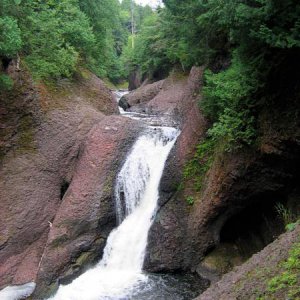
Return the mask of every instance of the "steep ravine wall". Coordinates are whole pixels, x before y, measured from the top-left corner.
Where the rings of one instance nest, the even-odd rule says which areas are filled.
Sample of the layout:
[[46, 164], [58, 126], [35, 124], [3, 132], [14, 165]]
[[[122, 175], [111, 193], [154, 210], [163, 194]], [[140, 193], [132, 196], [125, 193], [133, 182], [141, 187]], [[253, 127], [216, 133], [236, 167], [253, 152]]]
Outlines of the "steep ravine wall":
[[37, 293], [48, 291], [50, 285], [57, 284], [57, 278], [67, 278], [82, 271], [82, 266], [93, 262], [101, 253], [106, 237], [115, 224], [112, 189], [114, 182], [114, 175], [135, 139], [140, 127], [133, 121], [120, 117], [115, 99], [99, 78], [85, 70], [80, 70], [74, 78], [46, 84], [33, 82], [25, 67], [21, 66], [21, 71], [17, 71], [13, 61], [7, 71], [14, 81], [14, 88], [10, 91], [0, 91], [1, 104], [0, 109], [1, 142], [0, 149], [0, 289], [8, 285], [15, 285], [34, 281], [38, 282]]
[[[194, 192], [190, 190], [177, 191], [177, 187], [181, 181], [179, 168], [175, 165], [167, 166], [161, 187], [162, 193], [162, 203], [149, 236], [149, 245], [146, 266], [149, 270], [158, 272], [165, 271], [192, 270], [213, 280], [214, 275], [201, 264], [202, 259], [220, 242], [220, 234], [223, 228], [231, 218], [241, 213], [252, 212], [251, 207], [256, 207], [260, 210], [262, 205], [273, 211], [275, 202], [290, 203], [294, 194], [299, 194], [298, 188], [300, 160], [299, 127], [295, 126], [299, 109], [296, 104], [289, 112], [285, 112], [280, 108], [271, 112], [267, 110], [261, 112], [259, 127], [261, 137], [259, 146], [230, 153], [223, 152], [215, 155], [213, 163], [205, 177], [203, 187], [200, 192]], [[279, 224], [269, 232], [269, 236], [265, 240], [270, 242], [283, 230], [283, 226]], [[187, 196], [192, 196], [195, 201], [194, 205], [189, 206], [186, 200]], [[275, 212], [270, 218], [277, 218], [272, 223], [283, 223]], [[194, 136], [197, 141], [201, 141], [201, 130], [197, 129], [198, 136]], [[175, 154], [175, 160], [181, 158], [180, 151]], [[294, 207], [299, 205], [299, 198], [294, 200]], [[191, 152], [195, 144], [187, 143]], [[181, 139], [186, 139], [184, 130]], [[254, 218], [263, 217], [255, 214]], [[263, 242], [261, 246], [265, 246], [267, 242]], [[163, 195], [167, 190], [167, 196]]]

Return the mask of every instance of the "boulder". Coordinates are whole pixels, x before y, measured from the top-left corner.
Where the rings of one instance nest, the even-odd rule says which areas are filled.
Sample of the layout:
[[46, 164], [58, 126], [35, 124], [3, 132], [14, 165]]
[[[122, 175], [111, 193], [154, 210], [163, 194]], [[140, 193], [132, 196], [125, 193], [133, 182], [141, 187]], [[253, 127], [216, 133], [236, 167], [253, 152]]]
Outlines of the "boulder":
[[131, 107], [135, 107], [136, 110], [138, 105], [140, 111], [141, 110], [142, 110], [143, 105], [145, 104], [155, 97], [161, 90], [163, 88], [164, 80], [162, 80], [151, 84], [148, 84], [137, 89], [128, 94], [123, 96], [120, 100], [119, 105], [120, 106], [125, 110], [127, 110], [131, 108]]

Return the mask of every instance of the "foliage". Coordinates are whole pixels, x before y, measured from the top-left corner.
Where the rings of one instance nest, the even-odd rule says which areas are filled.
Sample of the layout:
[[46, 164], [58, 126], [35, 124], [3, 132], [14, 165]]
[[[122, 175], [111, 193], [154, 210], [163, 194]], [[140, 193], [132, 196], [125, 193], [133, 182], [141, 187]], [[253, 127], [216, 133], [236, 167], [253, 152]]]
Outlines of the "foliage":
[[[50, 6], [49, 4], [39, 5], [38, 9], [36, 9], [34, 3], [28, 4], [27, 8], [31, 15], [26, 16], [26, 22], [22, 23], [21, 28], [23, 28], [24, 44], [24, 49], [28, 54], [25, 59], [31, 70], [36, 78], [57, 78], [61, 76], [66, 77], [70, 77], [73, 73], [75, 71], [79, 56], [79, 52], [75, 48], [68, 40], [71, 40], [75, 33], [76, 27], [73, 27], [72, 20], [71, 22], [73, 12], [72, 7], [68, 7], [68, 3], [64, 0], [60, 4], [54, 3]], [[80, 36], [85, 34], [77, 32], [78, 36], [76, 40], [81, 47]], [[69, 13], [64, 13], [65, 9]], [[75, 30], [72, 32], [71, 27]]]
[[[101, 77], [107, 77], [116, 83], [124, 78], [124, 68], [120, 57], [126, 44], [131, 27], [130, 2], [124, 0], [122, 4], [117, 0], [49, 0], [45, 1], [39, 0], [0, 0], [0, 58], [14, 58], [18, 53], [24, 60], [36, 79], [53, 79], [72, 76], [77, 68], [84, 65]], [[146, 16], [152, 14], [151, 8], [134, 4], [135, 19], [135, 28], [140, 29], [141, 24]]]
[[95, 43], [86, 57], [88, 65], [93, 72], [102, 77], [108, 76], [110, 79], [114, 80], [117, 75], [115, 75], [114, 70], [119, 70], [118, 62], [116, 54], [117, 49], [115, 47], [117, 42], [116, 41], [117, 37], [113, 34], [120, 29], [119, 13], [120, 5], [117, 0], [103, 0], [99, 1], [93, 0], [84, 1], [80, 0], [79, 3], [80, 8], [88, 17], [93, 28], [93, 34], [95, 39]]
[[195, 200], [193, 196], [188, 196], [186, 199], [186, 200], [189, 206], [190, 204], [190, 206], [194, 205]]
[[200, 191], [203, 183], [204, 177], [209, 169], [213, 161], [213, 156], [215, 149], [215, 144], [214, 140], [210, 139], [206, 139], [206, 140], [199, 144], [196, 149], [194, 156], [186, 165], [184, 169], [183, 174], [184, 180], [193, 180], [196, 191]]
[[296, 227], [299, 223], [300, 225], [300, 220], [297, 221], [292, 223], [287, 224], [285, 227], [287, 231], [293, 231]]
[[214, 140], [221, 141], [225, 144], [225, 151], [231, 151], [239, 148], [246, 144], [250, 145], [254, 139], [255, 135], [254, 122], [254, 118], [248, 110], [237, 111], [229, 108], [226, 108], [220, 116], [218, 120], [208, 132], [208, 133]]
[[287, 230], [293, 230], [297, 224], [297, 222], [298, 216], [290, 209], [281, 203], [277, 203], [275, 207], [276, 210], [279, 216], [282, 220]]
[[234, 58], [230, 67], [223, 71], [216, 74], [208, 70], [205, 74], [205, 86], [203, 92], [204, 97], [200, 104], [205, 114], [214, 121], [213, 127], [207, 133], [215, 140], [222, 140], [226, 145], [226, 150], [229, 151], [244, 144], [250, 145], [255, 137], [255, 120], [251, 110], [254, 101], [248, 96], [256, 90], [258, 84], [256, 78], [255, 72], [250, 72], [249, 69], [236, 58]]
[[287, 290], [288, 296], [291, 299], [298, 299], [300, 296], [299, 274], [300, 272], [300, 243], [296, 243], [292, 248], [289, 254], [288, 258], [282, 265], [283, 271], [278, 275], [272, 278], [268, 283], [268, 288], [267, 292], [270, 294], [273, 294], [281, 290]]
[[[152, 75], [170, 69], [175, 65], [180, 65], [184, 71], [194, 65], [205, 64], [209, 67], [205, 75], [204, 99], [201, 106], [205, 113], [210, 117], [214, 124], [209, 133], [212, 139], [227, 144], [226, 149], [230, 151], [245, 145], [249, 145], [255, 141], [255, 133], [257, 109], [262, 105], [266, 105], [277, 91], [272, 82], [274, 75], [294, 56], [296, 61], [299, 57], [300, 37], [300, 3], [296, 0], [279, 1], [273, 0], [231, 0], [227, 1], [211, 0], [203, 1], [185, 0], [164, 0], [165, 8], [160, 9], [143, 24], [142, 30], [138, 35], [135, 49], [130, 49], [126, 62], [132, 68], [139, 66], [144, 74]], [[288, 66], [285, 74], [292, 79], [297, 73], [296, 67]], [[231, 57], [230, 67], [226, 69], [228, 65], [222, 59]]]
[[5, 17], [0, 17], [0, 56], [11, 57], [13, 57], [20, 50], [22, 45], [21, 32], [16, 20], [15, 19], [8, 16], [3, 16]]

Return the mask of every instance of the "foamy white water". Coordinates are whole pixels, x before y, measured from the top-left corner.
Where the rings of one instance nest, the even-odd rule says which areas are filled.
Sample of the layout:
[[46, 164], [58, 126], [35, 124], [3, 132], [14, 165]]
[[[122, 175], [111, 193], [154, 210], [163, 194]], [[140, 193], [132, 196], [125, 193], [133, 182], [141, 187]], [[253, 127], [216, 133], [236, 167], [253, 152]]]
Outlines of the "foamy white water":
[[9, 286], [0, 291], [0, 299], [3, 300], [16, 300], [23, 299], [26, 297], [30, 296], [33, 292], [35, 288], [36, 284], [32, 282], [23, 285], [17, 286]]
[[[129, 91], [127, 90], [117, 90], [112, 93], [115, 95], [117, 103], [119, 103], [120, 99], [125, 95], [129, 93]], [[118, 106], [119, 111], [122, 115], [123, 113], [124, 115], [125, 111], [122, 107]]]
[[143, 274], [142, 269], [147, 242], [148, 233], [155, 214], [159, 192], [159, 185], [166, 160], [170, 151], [174, 144], [179, 133], [175, 128], [165, 127], [157, 127], [155, 128], [149, 128], [149, 131], [138, 139], [117, 177], [116, 187], [115, 191], [118, 220], [121, 224], [109, 235], [102, 259], [95, 268], [91, 269], [76, 279], [70, 284], [65, 286], [61, 285], [56, 295], [51, 298], [53, 300], [81, 300], [130, 299], [130, 295], [139, 284], [148, 280], [147, 275]]

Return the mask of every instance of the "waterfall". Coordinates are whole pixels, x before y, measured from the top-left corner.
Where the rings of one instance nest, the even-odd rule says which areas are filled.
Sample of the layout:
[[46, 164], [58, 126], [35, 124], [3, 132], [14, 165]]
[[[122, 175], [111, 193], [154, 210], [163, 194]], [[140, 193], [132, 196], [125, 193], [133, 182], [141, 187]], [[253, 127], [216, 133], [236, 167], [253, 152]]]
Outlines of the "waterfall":
[[137, 140], [117, 177], [115, 190], [116, 210], [118, 221], [120, 225], [109, 235], [102, 259], [97, 265], [76, 279], [70, 284], [65, 286], [61, 285], [56, 295], [51, 298], [53, 300], [79, 300], [130, 299], [130, 295], [141, 282], [147, 281], [148, 277], [142, 271], [143, 262], [147, 243], [148, 232], [152, 223], [156, 210], [157, 202], [159, 195], [159, 185], [166, 160], [170, 151], [174, 144], [179, 133], [175, 128], [167, 127], [149, 127], [146, 133]]

